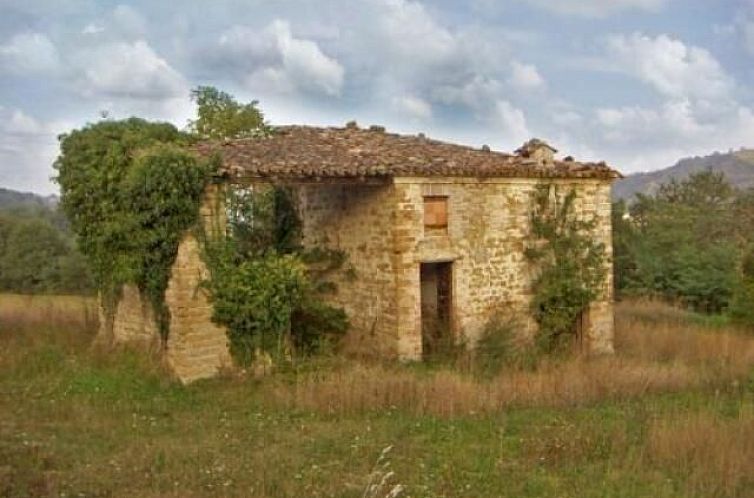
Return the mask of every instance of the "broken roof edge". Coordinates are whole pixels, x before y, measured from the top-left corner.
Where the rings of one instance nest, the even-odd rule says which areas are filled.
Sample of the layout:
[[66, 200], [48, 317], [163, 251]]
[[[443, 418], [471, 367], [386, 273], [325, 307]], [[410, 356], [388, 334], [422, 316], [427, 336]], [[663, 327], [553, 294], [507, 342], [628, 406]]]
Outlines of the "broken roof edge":
[[[244, 178], [270, 181], [298, 179], [316, 182], [324, 178], [357, 180], [361, 178], [436, 177], [475, 178], [559, 178], [615, 180], [624, 176], [604, 162], [578, 162], [569, 156], [562, 160], [553, 159], [544, 163], [524, 155], [491, 150], [486, 145], [480, 148], [429, 138], [422, 133], [409, 135], [387, 132], [381, 127], [361, 128], [350, 123], [345, 127], [322, 127], [291, 125], [277, 127], [274, 133], [267, 137], [199, 142], [191, 148], [205, 156], [218, 153], [222, 161], [221, 173], [226, 178]], [[550, 146], [539, 140], [531, 140], [525, 145], [537, 142]]]

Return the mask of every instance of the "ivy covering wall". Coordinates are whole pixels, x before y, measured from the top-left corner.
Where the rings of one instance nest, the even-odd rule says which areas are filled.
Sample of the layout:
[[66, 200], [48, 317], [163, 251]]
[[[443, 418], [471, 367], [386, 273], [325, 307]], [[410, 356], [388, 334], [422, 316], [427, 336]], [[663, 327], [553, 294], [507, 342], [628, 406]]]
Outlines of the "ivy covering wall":
[[229, 95], [211, 87], [199, 87], [191, 93], [198, 106], [198, 118], [191, 122], [187, 133], [168, 123], [156, 123], [137, 118], [104, 120], [60, 136], [61, 153], [54, 165], [61, 191], [61, 207], [68, 218], [80, 249], [88, 260], [106, 312], [112, 319], [123, 284], [135, 284], [151, 303], [163, 341], [167, 341], [170, 317], [165, 301], [165, 292], [181, 238], [190, 229], [203, 239], [211, 278], [206, 284], [213, 304], [215, 320], [227, 327], [232, 352], [240, 363], [250, 362], [258, 351], [268, 352], [279, 358], [294, 349], [303, 353], [317, 350], [326, 338], [342, 334], [349, 324], [343, 311], [325, 304], [321, 296], [330, 287], [324, 283], [323, 272], [313, 269], [311, 254], [299, 246], [299, 221], [291, 193], [283, 187], [249, 190], [250, 196], [229, 198], [237, 213], [229, 221], [229, 233], [208, 239], [198, 220], [202, 197], [219, 164], [217, 158], [200, 158], [189, 147], [198, 140], [262, 137], [274, 132], [265, 122], [256, 102], [241, 105]]
[[164, 295], [181, 234], [196, 223], [200, 199], [212, 168], [208, 161], [199, 159], [185, 148], [195, 139], [166, 123], [152, 123], [135, 117], [120, 121], [103, 121], [63, 135], [60, 140], [61, 153], [54, 165], [61, 191], [61, 207], [69, 220], [80, 250], [87, 258], [107, 313], [113, 313], [121, 287], [127, 283], [136, 284], [152, 304], [163, 340], [167, 335], [169, 319], [164, 303]]
[[541, 350], [551, 352], [566, 344], [577, 331], [576, 323], [580, 316], [598, 296], [606, 275], [604, 244], [594, 240], [595, 221], [578, 217], [573, 209], [577, 194], [573, 189], [563, 193], [556, 185], [546, 184], [538, 187], [534, 194], [531, 216], [532, 240], [526, 250], [526, 255], [538, 273], [533, 284], [532, 314], [538, 325], [536, 343]]

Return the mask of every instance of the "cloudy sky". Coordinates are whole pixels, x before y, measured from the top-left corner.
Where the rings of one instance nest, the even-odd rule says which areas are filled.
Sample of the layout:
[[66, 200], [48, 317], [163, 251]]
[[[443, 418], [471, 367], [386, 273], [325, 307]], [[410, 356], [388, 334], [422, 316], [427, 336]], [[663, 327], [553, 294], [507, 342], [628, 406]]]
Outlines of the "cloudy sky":
[[681, 157], [754, 145], [754, 0], [212, 0], [110, 2], [103, 0], [0, 0], [0, 186], [46, 193], [57, 191], [50, 179], [59, 133], [98, 119], [104, 110], [114, 119], [135, 115], [171, 121], [182, 127], [193, 113], [188, 90], [203, 83], [217, 86], [245, 101], [257, 99], [271, 124], [298, 123], [340, 125], [353, 118], [363, 125], [381, 124], [394, 131], [416, 133], [473, 145], [489, 144], [493, 149], [512, 150], [533, 135], [547, 140], [563, 152], [584, 159], [604, 159], [625, 173], [667, 167]]

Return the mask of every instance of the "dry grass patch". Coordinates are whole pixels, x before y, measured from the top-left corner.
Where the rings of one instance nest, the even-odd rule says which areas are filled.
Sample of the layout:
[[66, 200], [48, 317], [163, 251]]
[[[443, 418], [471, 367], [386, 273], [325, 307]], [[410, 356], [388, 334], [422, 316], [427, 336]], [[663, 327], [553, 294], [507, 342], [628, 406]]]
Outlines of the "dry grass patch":
[[353, 414], [371, 411], [398, 409], [419, 415], [426, 414], [447, 417], [492, 413], [508, 407], [563, 406], [636, 397], [652, 393], [671, 392], [707, 386], [720, 387], [748, 375], [754, 365], [754, 338], [708, 326], [692, 324], [688, 313], [659, 303], [647, 302], [623, 302], [616, 307], [616, 356], [593, 358], [542, 359], [533, 370], [509, 367], [494, 379], [485, 380], [452, 368], [418, 371], [391, 364], [347, 363], [338, 367], [299, 374], [292, 381], [273, 378], [261, 385], [266, 397], [286, 408], [312, 411], [328, 414]]
[[712, 368], [716, 370], [718, 375], [732, 377], [746, 376], [754, 364], [754, 338], [734, 329], [694, 324], [689, 318], [689, 313], [653, 301], [631, 301], [620, 303], [616, 308], [616, 323], [615, 346], [619, 355], [654, 362], [682, 362], [690, 366]]
[[450, 370], [441, 370], [422, 374], [403, 368], [391, 366], [353, 364], [336, 371], [306, 374], [296, 378], [294, 382], [270, 382], [264, 385], [265, 396], [287, 408], [312, 411], [329, 414], [353, 414], [369, 411], [400, 409], [418, 415], [430, 415], [446, 417], [493, 413], [508, 407], [545, 406], [563, 406], [592, 402], [604, 399], [618, 399], [652, 393], [679, 390], [698, 383], [699, 379], [695, 372], [682, 364], [659, 365], [618, 358], [591, 360], [578, 358], [568, 361], [543, 363], [534, 371], [506, 371], [493, 380], [482, 380]]
[[[752, 468], [746, 457], [752, 454], [751, 395], [754, 384], [736, 376], [751, 366], [751, 339], [726, 330], [694, 325], [682, 311], [660, 310], [668, 316], [658, 321], [648, 309], [619, 305], [616, 356], [591, 359], [577, 357], [542, 360], [535, 366], [506, 365], [496, 378], [474, 376], [467, 365], [444, 366], [354, 362], [339, 358], [315, 358], [296, 365], [296, 373], [288, 370], [252, 380], [236, 375], [182, 387], [161, 370], [159, 359], [141, 351], [91, 349], [94, 327], [73, 330], [73, 324], [88, 324], [96, 308], [79, 307], [74, 297], [50, 306], [46, 298], [12, 297], [13, 330], [6, 329], [8, 313], [4, 310], [0, 344], [0, 496], [224, 496], [363, 496], [366, 484], [377, 479], [373, 466], [382, 449], [391, 444], [391, 469], [408, 496], [484, 497], [611, 496], [672, 498], [678, 496], [744, 496], [752, 487]], [[39, 309], [53, 322], [30, 328]]]
[[658, 465], [687, 480], [689, 488], [700, 495], [725, 497], [750, 496], [754, 487], [754, 409], [750, 405], [742, 407], [737, 418], [727, 419], [715, 414], [702, 412], [678, 418], [672, 418], [655, 421], [650, 428], [647, 440], [647, 451], [650, 462]]
[[79, 332], [92, 330], [96, 328], [98, 320], [97, 302], [95, 297], [80, 296], [0, 294], [0, 322], [2, 326], [0, 330], [11, 331], [29, 328], [62, 328]]

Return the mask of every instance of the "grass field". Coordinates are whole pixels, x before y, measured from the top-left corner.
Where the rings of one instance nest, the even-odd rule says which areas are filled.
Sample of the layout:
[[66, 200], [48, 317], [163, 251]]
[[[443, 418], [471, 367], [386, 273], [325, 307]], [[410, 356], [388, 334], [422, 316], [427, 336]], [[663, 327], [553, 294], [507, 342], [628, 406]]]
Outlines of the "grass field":
[[[0, 296], [0, 496], [175, 496], [344, 497], [383, 496], [400, 483], [400, 497], [754, 497], [754, 336], [655, 303], [623, 303], [617, 308], [616, 357], [589, 360], [577, 358], [543, 361], [534, 369], [509, 368], [493, 378], [479, 378], [450, 367], [362, 363], [333, 358], [311, 361], [261, 379], [232, 375], [183, 387], [170, 380], [154, 356], [130, 350], [103, 351], [90, 347], [97, 315], [91, 299]], [[365, 494], [369, 481], [385, 485]]]

